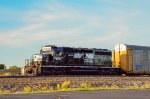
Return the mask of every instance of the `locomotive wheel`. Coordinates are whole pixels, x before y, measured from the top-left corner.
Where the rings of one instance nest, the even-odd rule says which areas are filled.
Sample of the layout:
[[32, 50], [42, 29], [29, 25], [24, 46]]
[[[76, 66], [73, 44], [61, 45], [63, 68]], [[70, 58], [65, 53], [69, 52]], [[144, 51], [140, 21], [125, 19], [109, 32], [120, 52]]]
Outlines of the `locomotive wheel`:
[[97, 71], [99, 75], [102, 75], [103, 74], [101, 70], [100, 69]]
[[55, 75], [55, 69], [50, 69], [49, 71], [50, 75]]
[[42, 68], [41, 71], [41, 75], [46, 75], [46, 71], [45, 68]]
[[66, 70], [64, 69], [62, 69], [60, 73], [61, 75], [65, 75], [66, 74]]
[[55, 73], [55, 69], [46, 68], [42, 68], [41, 71], [41, 75], [54, 75]]

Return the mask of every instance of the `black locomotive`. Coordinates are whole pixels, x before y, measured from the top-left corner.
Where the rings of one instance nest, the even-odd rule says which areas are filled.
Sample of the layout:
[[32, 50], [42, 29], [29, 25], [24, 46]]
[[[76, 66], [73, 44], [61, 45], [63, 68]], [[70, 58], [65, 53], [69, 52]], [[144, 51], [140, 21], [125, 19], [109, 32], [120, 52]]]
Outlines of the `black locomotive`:
[[88, 48], [83, 48], [65, 47], [58, 47], [54, 45], [48, 45], [41, 48], [40, 54], [37, 54], [32, 57], [32, 61], [30, 66], [28, 66], [30, 69], [26, 71], [34, 71], [34, 74], [46, 75], [63, 74], [115, 74], [117, 69], [112, 67], [112, 53], [111, 51], [106, 49]]

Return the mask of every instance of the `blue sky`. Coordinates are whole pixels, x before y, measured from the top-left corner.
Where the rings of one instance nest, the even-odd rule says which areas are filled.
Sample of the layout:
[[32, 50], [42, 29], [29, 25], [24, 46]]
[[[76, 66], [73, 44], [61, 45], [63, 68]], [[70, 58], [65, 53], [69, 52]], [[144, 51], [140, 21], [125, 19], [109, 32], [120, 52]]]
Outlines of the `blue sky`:
[[0, 63], [4, 64], [8, 67], [12, 65], [24, 66], [24, 61], [26, 58], [30, 58], [32, 54], [40, 53], [39, 52], [42, 46], [51, 44], [61, 46], [87, 47], [102, 48], [106, 48], [111, 50], [114, 49], [115, 44], [121, 43], [141, 45], [150, 46], [150, 18], [149, 20], [150, 12], [150, 0], [0, 0]]

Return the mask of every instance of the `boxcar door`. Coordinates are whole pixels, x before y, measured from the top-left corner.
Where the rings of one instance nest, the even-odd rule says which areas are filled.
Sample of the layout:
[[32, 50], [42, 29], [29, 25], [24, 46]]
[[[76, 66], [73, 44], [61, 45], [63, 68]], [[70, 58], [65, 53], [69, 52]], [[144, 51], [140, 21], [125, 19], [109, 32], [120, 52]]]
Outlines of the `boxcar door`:
[[132, 49], [128, 49], [128, 59], [127, 63], [128, 67], [127, 65], [128, 69], [128, 72], [132, 73], [133, 71], [133, 50]]

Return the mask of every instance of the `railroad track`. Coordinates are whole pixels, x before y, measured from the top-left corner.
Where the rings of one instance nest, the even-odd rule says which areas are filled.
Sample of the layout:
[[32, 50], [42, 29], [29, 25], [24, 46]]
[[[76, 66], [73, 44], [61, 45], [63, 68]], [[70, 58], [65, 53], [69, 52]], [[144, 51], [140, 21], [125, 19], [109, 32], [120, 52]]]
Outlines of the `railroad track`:
[[45, 76], [1, 76], [0, 78], [40, 78], [38, 77], [42, 78], [43, 77], [43, 78], [50, 77], [150, 77], [150, 75], [43, 75]]

